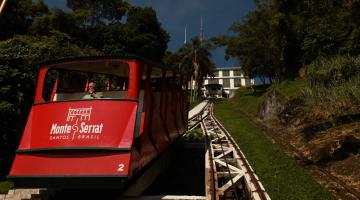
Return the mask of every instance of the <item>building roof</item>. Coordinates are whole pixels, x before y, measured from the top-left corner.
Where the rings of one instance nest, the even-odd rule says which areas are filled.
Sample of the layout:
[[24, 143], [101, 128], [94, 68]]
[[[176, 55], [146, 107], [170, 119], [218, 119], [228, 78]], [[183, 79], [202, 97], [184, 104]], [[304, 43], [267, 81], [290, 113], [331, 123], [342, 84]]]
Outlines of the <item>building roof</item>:
[[214, 71], [218, 71], [231, 70], [241, 70], [241, 67], [235, 67], [237, 66], [233, 67], [224, 67], [220, 68], [222, 67], [214, 69]]

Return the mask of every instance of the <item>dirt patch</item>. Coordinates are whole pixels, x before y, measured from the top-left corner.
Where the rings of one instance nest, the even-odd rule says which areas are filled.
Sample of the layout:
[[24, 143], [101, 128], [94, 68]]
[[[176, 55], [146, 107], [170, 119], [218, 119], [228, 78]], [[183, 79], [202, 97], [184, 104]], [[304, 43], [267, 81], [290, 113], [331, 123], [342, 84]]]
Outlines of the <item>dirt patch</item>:
[[360, 191], [360, 155], [358, 154], [356, 155], [352, 154], [345, 159], [340, 161], [328, 163], [327, 167], [326, 165], [326, 169], [327, 169], [338, 178], [342, 180], [348, 185], [358, 191]]
[[318, 133], [305, 145], [308, 145], [310, 150], [309, 159], [315, 162], [324, 161], [338, 161], [346, 159], [349, 155], [354, 154], [358, 154], [360, 150], [360, 125], [359, 121], [354, 123], [348, 124], [331, 128], [327, 130]]

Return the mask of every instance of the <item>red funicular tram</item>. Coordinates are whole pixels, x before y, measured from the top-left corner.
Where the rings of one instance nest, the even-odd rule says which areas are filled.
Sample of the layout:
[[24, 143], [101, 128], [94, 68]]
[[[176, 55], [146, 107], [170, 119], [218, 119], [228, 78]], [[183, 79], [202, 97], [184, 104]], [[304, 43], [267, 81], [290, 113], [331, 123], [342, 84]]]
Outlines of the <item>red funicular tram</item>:
[[[63, 60], [42, 66], [40, 69], [35, 98], [9, 177], [14, 180], [17, 187], [119, 187], [139, 172], [182, 134], [186, 131], [188, 110], [187, 101], [187, 81], [185, 77], [178, 73], [135, 57], [93, 57]], [[101, 99], [84, 99], [88, 92], [89, 81], [95, 81], [97, 88], [97, 92], [103, 94]]]

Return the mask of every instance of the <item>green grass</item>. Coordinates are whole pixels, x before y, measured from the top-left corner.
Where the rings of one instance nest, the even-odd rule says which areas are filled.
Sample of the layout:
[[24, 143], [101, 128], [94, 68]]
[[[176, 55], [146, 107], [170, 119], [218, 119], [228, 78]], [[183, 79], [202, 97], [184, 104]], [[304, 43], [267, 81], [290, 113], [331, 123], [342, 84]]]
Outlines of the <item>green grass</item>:
[[200, 128], [194, 128], [193, 130], [189, 131], [184, 135], [183, 135], [182, 139], [189, 142], [203, 142], [204, 140], [204, 134], [203, 136], [202, 129]]
[[239, 108], [244, 112], [248, 113], [252, 115], [256, 115], [258, 108], [259, 104], [264, 100], [264, 94], [268, 91], [268, 87], [267, 86], [263, 86], [261, 87], [252, 89], [250, 88], [241, 88], [237, 90], [234, 98], [230, 99], [230, 103], [235, 107]]
[[271, 199], [278, 200], [330, 200], [335, 198], [318, 184], [290, 157], [285, 154], [279, 147], [264, 136], [260, 129], [251, 124], [247, 119], [243, 117], [240, 113], [236, 112], [236, 108], [227, 101], [220, 101], [216, 103], [215, 110], [215, 115], [233, 136], [236, 141], [239, 145], [269, 194]]
[[0, 194], [7, 194], [8, 191], [12, 188], [13, 188], [13, 183], [9, 181], [0, 181]]
[[306, 83], [306, 81], [298, 78], [294, 80], [285, 80], [278, 84], [272, 86], [273, 88], [278, 90], [283, 96], [288, 97], [296, 97], [300, 95], [302, 91], [302, 88], [304, 88]]
[[235, 97], [229, 100], [230, 104], [242, 111], [251, 115], [256, 116], [259, 106], [264, 100], [268, 92], [275, 89], [282, 95], [282, 97], [287, 99], [293, 97], [297, 97], [302, 93], [302, 89], [305, 85], [305, 81], [301, 79], [297, 79], [293, 80], [285, 80], [278, 84], [270, 85], [266, 85], [256, 86], [252, 89], [253, 88], [241, 88], [236, 91]]

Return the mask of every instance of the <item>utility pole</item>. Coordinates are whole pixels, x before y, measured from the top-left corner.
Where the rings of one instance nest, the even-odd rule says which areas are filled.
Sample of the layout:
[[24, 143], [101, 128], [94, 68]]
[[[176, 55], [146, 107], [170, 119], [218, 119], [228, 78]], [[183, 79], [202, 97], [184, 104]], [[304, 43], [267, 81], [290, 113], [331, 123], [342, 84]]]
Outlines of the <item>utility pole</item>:
[[199, 36], [200, 44], [201, 48], [203, 45], [203, 43], [205, 39], [204, 35], [203, 22], [203, 18], [201, 15], [200, 30], [200, 35]]
[[184, 32], [184, 44], [188, 43], [187, 42], [187, 24], [186, 24]]
[[1, 15], [5, 6], [6, 0], [2, 0], [0, 7], [0, 15]]

